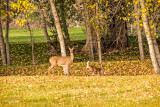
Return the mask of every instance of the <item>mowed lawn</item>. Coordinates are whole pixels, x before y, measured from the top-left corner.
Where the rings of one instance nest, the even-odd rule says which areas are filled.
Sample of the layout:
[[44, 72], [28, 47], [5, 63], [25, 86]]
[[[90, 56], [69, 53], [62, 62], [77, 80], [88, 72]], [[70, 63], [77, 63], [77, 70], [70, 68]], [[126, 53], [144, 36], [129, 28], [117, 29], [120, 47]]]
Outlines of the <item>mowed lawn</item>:
[[[31, 42], [30, 37], [30, 32], [26, 29], [10, 29], [9, 32], [9, 41], [12, 43], [29, 43]], [[77, 27], [79, 28], [69, 28], [68, 30], [72, 41], [75, 40], [73, 41], [80, 40], [84, 40], [86, 39], [85, 32], [85, 28], [81, 27]], [[46, 42], [46, 38], [44, 36], [43, 30], [41, 29], [33, 29], [32, 31], [34, 40], [37, 44], [38, 43]], [[52, 35], [51, 30], [48, 30], [48, 33], [51, 37]], [[3, 31], [4, 33], [5, 35], [5, 30]]]
[[89, 76], [91, 77], [83, 76], [68, 76], [70, 77], [62, 76], [55, 76], [49, 75], [51, 76], [10, 76], [0, 77], [0, 106], [3, 107], [46, 107], [69, 106], [76, 106], [81, 107], [85, 106], [92, 107], [124, 106], [129, 107], [135, 106], [152, 107], [160, 107], [160, 76], [154, 76], [156, 75], [148, 76]]

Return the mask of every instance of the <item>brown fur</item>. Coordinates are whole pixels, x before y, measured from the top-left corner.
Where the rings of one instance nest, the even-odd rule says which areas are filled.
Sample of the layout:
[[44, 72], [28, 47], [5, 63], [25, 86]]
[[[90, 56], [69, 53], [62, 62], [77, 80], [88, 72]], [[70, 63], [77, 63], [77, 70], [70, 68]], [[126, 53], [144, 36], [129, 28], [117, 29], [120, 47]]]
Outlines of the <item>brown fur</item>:
[[96, 74], [102, 75], [101, 74], [101, 69], [91, 65], [89, 65], [87, 69], [87, 74], [88, 76], [92, 75], [92, 76]]
[[53, 69], [56, 65], [62, 66], [66, 66], [68, 75], [69, 73], [69, 67], [73, 62], [74, 57], [73, 53], [74, 47], [73, 48], [69, 48], [70, 52], [70, 56], [65, 56], [67, 57], [61, 56], [54, 56], [49, 59], [49, 61], [51, 64], [51, 65], [48, 70], [48, 74], [49, 74], [49, 70]]

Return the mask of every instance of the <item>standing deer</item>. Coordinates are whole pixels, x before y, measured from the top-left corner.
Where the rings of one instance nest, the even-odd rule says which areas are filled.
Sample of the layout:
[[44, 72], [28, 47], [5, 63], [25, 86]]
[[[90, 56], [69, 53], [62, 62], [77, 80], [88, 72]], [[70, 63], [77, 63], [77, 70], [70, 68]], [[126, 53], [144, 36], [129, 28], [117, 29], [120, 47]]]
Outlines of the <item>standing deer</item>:
[[87, 75], [90, 75], [91, 72], [93, 77], [94, 73], [95, 74], [103, 75], [101, 73], [101, 69], [91, 65], [89, 65], [89, 60], [87, 63]]
[[61, 56], [54, 56], [49, 59], [50, 64], [51, 62], [51, 67], [49, 67], [48, 72], [49, 75], [49, 71], [55, 67], [57, 65], [62, 66], [66, 66], [66, 68], [65, 75], [69, 75], [69, 67], [73, 62], [74, 58], [74, 54], [73, 53], [74, 48], [75, 47], [71, 48], [68, 47], [70, 52], [70, 56], [65, 56], [67, 57]]

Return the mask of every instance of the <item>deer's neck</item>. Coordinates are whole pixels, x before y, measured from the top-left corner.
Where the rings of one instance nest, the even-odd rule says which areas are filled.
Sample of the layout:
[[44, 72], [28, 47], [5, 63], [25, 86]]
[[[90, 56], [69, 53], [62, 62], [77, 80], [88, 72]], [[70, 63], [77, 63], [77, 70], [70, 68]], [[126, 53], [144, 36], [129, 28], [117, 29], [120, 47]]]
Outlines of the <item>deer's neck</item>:
[[70, 53], [70, 56], [73, 61], [74, 58], [74, 54], [72, 53]]

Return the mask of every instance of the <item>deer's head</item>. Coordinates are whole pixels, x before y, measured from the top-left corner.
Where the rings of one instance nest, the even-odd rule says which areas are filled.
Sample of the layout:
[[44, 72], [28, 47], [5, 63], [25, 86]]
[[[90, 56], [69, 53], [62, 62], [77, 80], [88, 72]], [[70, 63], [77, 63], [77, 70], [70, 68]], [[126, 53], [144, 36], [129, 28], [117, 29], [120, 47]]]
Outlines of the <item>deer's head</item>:
[[72, 52], [73, 54], [74, 48], [75, 47], [72, 48], [68, 47], [68, 48], [71, 54]]

